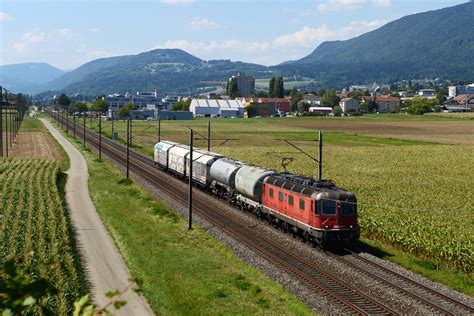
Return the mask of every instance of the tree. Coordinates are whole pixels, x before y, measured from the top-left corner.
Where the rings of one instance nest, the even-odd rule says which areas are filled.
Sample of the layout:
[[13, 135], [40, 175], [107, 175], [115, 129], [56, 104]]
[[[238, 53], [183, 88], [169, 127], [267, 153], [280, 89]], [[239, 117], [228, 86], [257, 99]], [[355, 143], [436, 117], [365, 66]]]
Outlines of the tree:
[[99, 98], [92, 104], [91, 109], [93, 111], [105, 113], [108, 109], [108, 104], [101, 98]]
[[297, 104], [297, 106], [298, 112], [303, 113], [304, 113], [309, 111], [310, 103], [306, 102], [306, 100], [302, 99]]
[[377, 112], [378, 108], [378, 104], [376, 100], [374, 99], [369, 100], [371, 101], [366, 101], [366, 108], [368, 113], [373, 113]]
[[291, 98], [292, 96], [290, 107], [291, 105], [291, 111], [293, 112], [297, 112], [298, 110], [298, 104], [304, 97], [303, 93], [298, 91], [295, 88], [291, 93]]
[[284, 96], [284, 84], [283, 77], [281, 76], [274, 76], [276, 77], [272, 77], [269, 83], [269, 97], [274, 98], [283, 98]]
[[134, 105], [130, 103], [127, 103], [120, 108], [118, 112], [118, 116], [121, 118], [128, 118], [130, 115], [130, 111], [134, 109]]
[[275, 85], [276, 77], [272, 77], [269, 82], [269, 97], [274, 97], [275, 87]]
[[188, 100], [181, 100], [176, 102], [172, 107], [173, 111], [189, 111], [189, 108], [191, 103], [191, 99], [186, 99]]
[[69, 98], [64, 93], [60, 95], [57, 100], [59, 106], [60, 105], [64, 107], [68, 107], [69, 106], [71, 102]]
[[337, 116], [341, 116], [342, 112], [343, 112], [341, 107], [339, 105], [335, 105], [337, 106], [334, 106], [333, 111], [334, 115]]
[[439, 104], [438, 103], [438, 99], [429, 99], [421, 97], [416, 97], [411, 100], [406, 101], [406, 105], [407, 107], [406, 109], [407, 113], [414, 115], [422, 115], [428, 112], [431, 112], [435, 110], [434, 107]]
[[232, 99], [236, 99], [235, 98], [240, 96], [240, 93], [238, 89], [237, 83], [237, 79], [233, 77], [231, 78], [230, 78], [227, 85], [226, 90], [227, 95]]
[[332, 108], [339, 104], [340, 98], [336, 95], [336, 91], [332, 89], [329, 89], [325, 91], [322, 102], [323, 106]]
[[75, 102], [70, 105], [69, 108], [70, 113], [78, 112], [83, 113], [81, 112], [86, 112], [88, 109], [86, 104], [81, 102]]

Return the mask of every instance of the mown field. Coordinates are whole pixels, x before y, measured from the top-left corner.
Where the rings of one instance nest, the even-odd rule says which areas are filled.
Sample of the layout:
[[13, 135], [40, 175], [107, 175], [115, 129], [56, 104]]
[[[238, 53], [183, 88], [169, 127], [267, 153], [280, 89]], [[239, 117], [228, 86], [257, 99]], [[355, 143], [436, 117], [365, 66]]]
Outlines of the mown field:
[[[474, 127], [471, 121], [424, 117], [380, 115], [357, 118], [286, 118], [253, 120], [212, 119], [212, 147], [217, 146], [226, 139], [231, 139], [214, 151], [248, 162], [282, 171], [281, 160], [284, 156], [296, 159], [287, 167], [289, 171], [310, 176], [317, 175], [316, 163], [278, 139], [288, 139], [315, 156], [317, 152], [316, 138], [318, 129], [324, 129], [324, 178], [333, 180], [339, 185], [356, 193], [359, 201], [359, 212], [364, 236], [379, 240], [425, 259], [433, 260], [437, 266], [457, 269], [471, 275], [474, 270], [474, 217], [472, 188], [474, 184], [471, 170], [474, 162]], [[206, 136], [207, 119], [181, 122], [171, 121], [162, 122], [162, 138], [187, 143], [189, 127], [198, 132], [198, 138]], [[133, 144], [137, 149], [151, 155], [157, 136], [156, 122], [134, 122], [133, 135]], [[123, 138], [125, 123], [115, 124], [119, 134]], [[205, 141], [197, 140], [197, 146], [205, 147]], [[108, 132], [108, 126], [104, 124], [104, 131]]]
[[41, 314], [39, 306], [43, 306], [60, 315], [72, 314], [73, 303], [88, 291], [87, 290], [75, 248], [75, 243], [61, 189], [64, 184], [59, 168], [60, 162], [43, 159], [31, 159], [5, 158], [0, 160], [0, 198], [1, 202], [0, 215], [0, 268], [7, 261], [13, 259], [18, 265], [27, 271], [27, 277], [31, 281], [41, 278], [47, 279], [56, 290], [56, 294], [50, 296], [47, 301], [29, 309], [29, 314]]

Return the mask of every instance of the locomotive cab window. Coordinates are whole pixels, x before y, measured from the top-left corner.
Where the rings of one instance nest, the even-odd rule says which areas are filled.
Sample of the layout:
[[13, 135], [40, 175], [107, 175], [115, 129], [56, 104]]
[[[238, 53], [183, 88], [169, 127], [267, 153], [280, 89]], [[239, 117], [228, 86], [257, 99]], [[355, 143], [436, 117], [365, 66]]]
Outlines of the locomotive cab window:
[[273, 198], [273, 190], [271, 187], [269, 190], [269, 194], [270, 198]]
[[305, 201], [302, 199], [300, 199], [299, 202], [299, 206], [300, 210], [304, 210], [305, 208]]
[[353, 202], [341, 202], [341, 207], [343, 215], [351, 215], [355, 214], [355, 210], [356, 206], [355, 205]]
[[278, 192], [278, 197], [279, 201], [283, 201], [283, 192]]
[[322, 200], [318, 202], [319, 207], [318, 208], [318, 213], [324, 215], [336, 215], [336, 201]]
[[288, 197], [288, 201], [289, 205], [293, 205], [294, 203], [294, 199], [292, 195], [289, 195]]

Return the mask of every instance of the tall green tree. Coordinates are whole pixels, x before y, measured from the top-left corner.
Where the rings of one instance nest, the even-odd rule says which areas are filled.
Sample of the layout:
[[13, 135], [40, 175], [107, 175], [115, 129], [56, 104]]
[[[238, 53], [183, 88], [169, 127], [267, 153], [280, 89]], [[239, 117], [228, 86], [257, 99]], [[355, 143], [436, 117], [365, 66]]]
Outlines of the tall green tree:
[[237, 79], [236, 78], [232, 78], [230, 79], [229, 79], [226, 90], [228, 96], [233, 99], [240, 96], [240, 93], [238, 89], [237, 83]]
[[299, 111], [298, 106], [299, 102], [303, 100], [304, 96], [305, 95], [301, 92], [295, 89], [293, 90], [292, 91], [290, 95], [292, 97], [290, 106], [292, 112], [296, 112]]
[[283, 77], [281, 76], [276, 76], [272, 77], [269, 83], [269, 97], [276, 98], [283, 98], [284, 96], [284, 84]]
[[103, 113], [107, 111], [108, 109], [108, 104], [101, 98], [99, 98], [92, 104], [91, 109], [93, 111], [99, 112]]
[[126, 118], [130, 117], [130, 111], [134, 109], [134, 105], [130, 103], [127, 103], [120, 108], [118, 112], [118, 116], [121, 118]]
[[283, 78], [282, 76], [278, 76], [277, 78], [276, 76], [274, 91], [274, 97], [277, 98], [283, 98], [284, 96], [284, 83]]
[[274, 97], [275, 85], [276, 77], [272, 77], [270, 80], [269, 85], [269, 97]]
[[60, 105], [66, 107], [68, 107], [69, 106], [71, 102], [69, 98], [68, 98], [66, 94], [64, 94], [64, 93], [60, 95], [57, 100], [59, 106]]
[[332, 108], [339, 104], [340, 98], [336, 95], [336, 91], [332, 89], [329, 89], [324, 92], [324, 93], [322, 102], [323, 106], [328, 107], [332, 107]]

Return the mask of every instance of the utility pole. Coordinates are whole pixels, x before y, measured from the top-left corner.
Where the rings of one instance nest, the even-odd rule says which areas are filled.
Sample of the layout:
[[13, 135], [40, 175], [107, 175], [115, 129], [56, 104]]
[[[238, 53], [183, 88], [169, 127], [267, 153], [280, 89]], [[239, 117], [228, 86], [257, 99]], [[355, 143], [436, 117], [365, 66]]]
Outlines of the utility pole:
[[112, 110], [112, 122], [111, 127], [112, 131], [111, 132], [112, 136], [111, 137], [113, 141], [114, 139], [114, 115]]
[[319, 170], [319, 179], [321, 182], [322, 178], [322, 160], [323, 140], [323, 135], [321, 129], [319, 132], [319, 157], [318, 162]]
[[7, 90], [5, 90], [5, 129], [5, 143], [6, 157], [8, 157], [9, 138], [8, 119], [8, 97]]
[[189, 179], [189, 183], [188, 204], [188, 211], [189, 217], [188, 230], [192, 230], [192, 188], [193, 168], [193, 131], [194, 130], [190, 129], [190, 144], [189, 165], [189, 176], [188, 174]]
[[73, 136], [75, 140], [76, 137], [76, 116], [74, 111], [73, 116]]
[[131, 117], [129, 118], [130, 122], [130, 146], [132, 146], [132, 137], [133, 133], [132, 128], [132, 119]]
[[209, 119], [208, 123], [207, 134], [207, 151], [209, 152], [211, 148], [211, 124]]
[[161, 142], [161, 118], [160, 107], [158, 110], [158, 143]]
[[68, 109], [66, 109], [66, 132], [69, 133], [69, 129], [68, 116]]
[[127, 121], [127, 140], [126, 145], [127, 143], [126, 152], [127, 157], [126, 162], [126, 177], [128, 180], [129, 176], [129, 157], [130, 139], [130, 118], [128, 118]]
[[84, 112], [83, 119], [83, 146], [85, 149], [86, 143], [86, 117]]
[[101, 119], [99, 116], [99, 160], [101, 160], [101, 151], [102, 135]]

